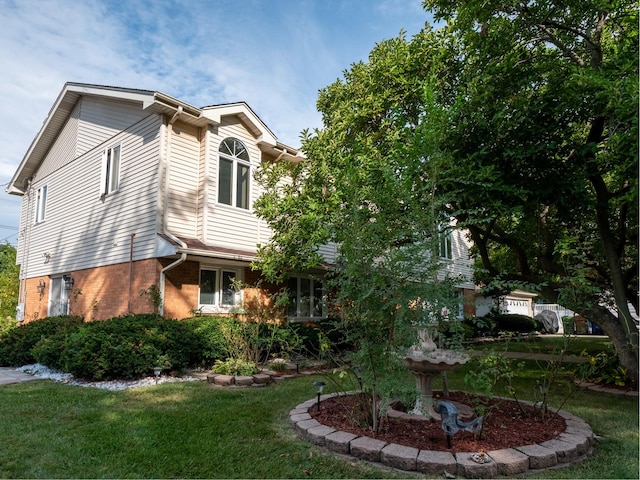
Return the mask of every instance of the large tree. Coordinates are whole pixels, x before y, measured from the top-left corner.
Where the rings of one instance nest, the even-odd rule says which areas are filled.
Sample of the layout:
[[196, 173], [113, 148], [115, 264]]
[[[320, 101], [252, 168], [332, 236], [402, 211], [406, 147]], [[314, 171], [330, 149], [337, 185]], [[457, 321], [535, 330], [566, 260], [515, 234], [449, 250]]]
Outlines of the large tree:
[[[304, 134], [303, 145], [308, 160], [295, 164], [286, 162], [264, 165], [258, 176], [267, 191], [255, 205], [255, 211], [268, 222], [274, 232], [271, 242], [260, 249], [258, 266], [270, 280], [279, 280], [287, 273], [308, 271], [320, 267], [328, 268], [329, 274], [325, 279], [332, 292], [330, 308], [337, 312], [341, 329], [350, 344], [357, 346], [350, 360], [358, 367], [364, 391], [369, 393], [372, 407], [372, 427], [377, 430], [385, 402], [399, 395], [404, 388], [414, 388], [400, 380], [406, 377], [402, 359], [409, 346], [417, 341], [417, 327], [433, 326], [437, 320], [445, 321], [443, 312], [455, 312], [458, 308], [452, 279], [440, 276], [437, 249], [440, 225], [445, 225], [444, 211], [424, 171], [434, 167], [413, 160], [424, 150], [418, 151], [413, 138], [421, 113], [423, 86], [419, 75], [429, 43], [411, 44], [402, 37], [379, 44], [371, 53], [369, 63], [357, 63], [346, 73], [344, 82], [337, 82], [321, 91], [319, 103], [324, 119], [324, 129]], [[338, 256], [334, 265], [325, 266], [320, 247], [329, 243], [336, 244]]]
[[[638, 309], [638, 17], [633, 1], [481, 1], [455, 2], [427, 0], [424, 5], [447, 23], [438, 30], [425, 29], [408, 41], [403, 36], [378, 43], [367, 61], [354, 64], [340, 80], [320, 91], [318, 103], [325, 127], [303, 136], [303, 148], [309, 160], [297, 165], [270, 167], [270, 192], [258, 205], [258, 211], [275, 231], [273, 242], [261, 251], [261, 266], [268, 272], [305, 269], [319, 264], [318, 246], [335, 240], [354, 258], [397, 245], [415, 245], [419, 237], [434, 238], [434, 227], [450, 215], [470, 233], [478, 260], [477, 279], [500, 293], [515, 286], [535, 288], [548, 301], [561, 303], [598, 323], [611, 338], [621, 361], [636, 378], [638, 373], [638, 329], [630, 311]], [[290, 174], [292, 183], [277, 182], [278, 174]]]
[[470, 232], [482, 269], [477, 270], [479, 279], [498, 288], [516, 284], [535, 285], [547, 300], [563, 304], [601, 325], [617, 349], [618, 357], [636, 379], [638, 374], [638, 327], [630, 312], [638, 309], [638, 21], [635, 1], [486, 1], [454, 2], [427, 0], [425, 6], [434, 10], [437, 19], [446, 19], [448, 63], [454, 67], [442, 78], [436, 108], [447, 112], [448, 128], [445, 137], [437, 140], [438, 147], [452, 159], [440, 174], [440, 186], [453, 200], [450, 205], [453, 213]]

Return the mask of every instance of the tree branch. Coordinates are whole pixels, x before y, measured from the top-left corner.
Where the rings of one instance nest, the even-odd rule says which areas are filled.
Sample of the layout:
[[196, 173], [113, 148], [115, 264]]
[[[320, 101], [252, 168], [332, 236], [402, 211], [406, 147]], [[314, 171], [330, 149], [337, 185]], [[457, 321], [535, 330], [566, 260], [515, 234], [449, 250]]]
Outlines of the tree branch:
[[580, 67], [585, 67], [586, 63], [577, 53], [570, 49], [562, 42], [556, 37], [552, 31], [543, 24], [537, 24], [536, 26], [544, 32], [547, 36], [546, 40], [553, 44], [558, 48], [569, 58]]

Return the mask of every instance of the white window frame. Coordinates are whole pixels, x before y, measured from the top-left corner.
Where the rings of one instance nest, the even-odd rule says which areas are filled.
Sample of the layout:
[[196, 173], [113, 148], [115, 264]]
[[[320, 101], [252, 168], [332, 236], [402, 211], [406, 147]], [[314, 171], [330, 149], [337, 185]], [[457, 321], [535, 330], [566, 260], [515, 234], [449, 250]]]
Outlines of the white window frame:
[[[248, 150], [243, 142], [236, 138], [232, 137], [227, 137], [221, 142], [219, 150], [217, 192], [216, 203], [220, 205], [225, 205], [242, 210], [250, 210], [251, 206], [251, 164]], [[222, 201], [221, 196], [223, 192], [221, 186], [222, 178], [221, 171], [223, 162], [227, 162], [231, 163], [231, 172], [230, 179], [231, 185], [229, 185], [230, 193], [229, 203]], [[238, 193], [239, 176], [243, 167], [246, 167], [246, 192], [244, 202], [244, 206], [241, 198]]]
[[449, 230], [441, 229], [438, 234], [438, 254], [440, 258], [448, 260], [453, 260], [453, 245], [452, 232]]
[[47, 311], [48, 311], [47, 316], [57, 316], [69, 314], [70, 292], [65, 286], [64, 275], [52, 276], [49, 283], [49, 299]]
[[[224, 274], [232, 274], [236, 281], [241, 280], [241, 271], [232, 267], [224, 266], [214, 266], [204, 265], [200, 267], [198, 290], [198, 306], [200, 310], [206, 313], [211, 313], [228, 312], [241, 306], [242, 304], [242, 291], [235, 291], [233, 294], [233, 303], [224, 303], [225, 297], [222, 282]], [[213, 293], [213, 303], [202, 303], [202, 271], [215, 272], [215, 284], [213, 292], [205, 292], [210, 294]]]
[[34, 216], [34, 223], [40, 223], [44, 221], [46, 217], [47, 190], [47, 185], [43, 185], [36, 190], [36, 198]]
[[103, 151], [101, 172], [100, 195], [102, 197], [119, 191], [122, 153], [122, 144], [118, 144], [108, 148]]
[[[287, 309], [287, 318], [291, 321], [320, 320], [327, 318], [326, 292], [323, 279], [309, 275], [290, 275], [287, 280], [287, 287], [290, 295], [295, 297], [295, 315], [291, 309], [291, 303]], [[309, 281], [309, 290], [310, 294], [308, 300], [304, 301], [302, 294], [302, 285], [303, 281]], [[320, 298], [316, 297], [314, 293], [319, 283], [322, 294]], [[314, 299], [318, 298], [320, 312], [317, 312]], [[296, 284], [295, 292], [291, 287], [291, 283], [294, 279]], [[305, 312], [309, 312], [309, 316], [303, 313], [303, 304]]]

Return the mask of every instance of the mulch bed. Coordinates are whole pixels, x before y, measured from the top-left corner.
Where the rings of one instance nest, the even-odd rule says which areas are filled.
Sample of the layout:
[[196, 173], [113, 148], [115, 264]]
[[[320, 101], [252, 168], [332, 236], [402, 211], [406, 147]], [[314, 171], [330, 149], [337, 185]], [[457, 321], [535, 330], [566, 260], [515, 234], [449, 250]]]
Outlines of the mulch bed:
[[[309, 409], [309, 414], [320, 423], [342, 431], [425, 450], [457, 452], [483, 452], [543, 442], [555, 438], [565, 430], [566, 424], [562, 417], [551, 411], [546, 412], [543, 419], [540, 410], [525, 404], [521, 404], [524, 414], [515, 401], [502, 399], [484, 399], [489, 415], [485, 415], [483, 430], [480, 438], [476, 439], [469, 432], [459, 432], [452, 437], [452, 449], [447, 448], [446, 436], [441, 427], [442, 423], [400, 418], [387, 418], [379, 434], [375, 433], [368, 427], [367, 416], [369, 412], [362, 395], [346, 395], [329, 398], [321, 403], [321, 409], [318, 413], [315, 405]], [[448, 398], [444, 399], [441, 392], [434, 392], [434, 398], [474, 406], [474, 397], [464, 392], [451, 392]]]

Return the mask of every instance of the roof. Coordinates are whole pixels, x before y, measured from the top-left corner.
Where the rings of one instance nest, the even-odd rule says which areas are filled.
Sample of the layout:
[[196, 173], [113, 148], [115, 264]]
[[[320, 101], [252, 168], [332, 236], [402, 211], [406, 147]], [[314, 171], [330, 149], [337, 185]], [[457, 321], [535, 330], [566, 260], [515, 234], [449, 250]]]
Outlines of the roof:
[[32, 177], [56, 139], [76, 104], [82, 96], [99, 96], [140, 103], [143, 109], [153, 113], [172, 115], [180, 111], [182, 121], [198, 126], [215, 125], [219, 124], [225, 116], [237, 116], [258, 140], [259, 147], [264, 151], [270, 152], [276, 156], [285, 156], [291, 160], [296, 161], [303, 158], [298, 150], [280, 143], [271, 131], [245, 102], [227, 103], [199, 108], [157, 91], [88, 84], [68, 82], [64, 86], [53, 105], [39, 132], [35, 137], [5, 191], [11, 194], [22, 195], [26, 191], [28, 179]]
[[159, 234], [159, 236], [174, 247], [176, 253], [186, 253], [190, 255], [234, 260], [245, 261], [252, 261], [256, 259], [255, 252], [237, 249], [208, 245], [197, 239], [182, 237], [177, 237], [185, 246], [180, 245], [167, 235], [163, 234]]

